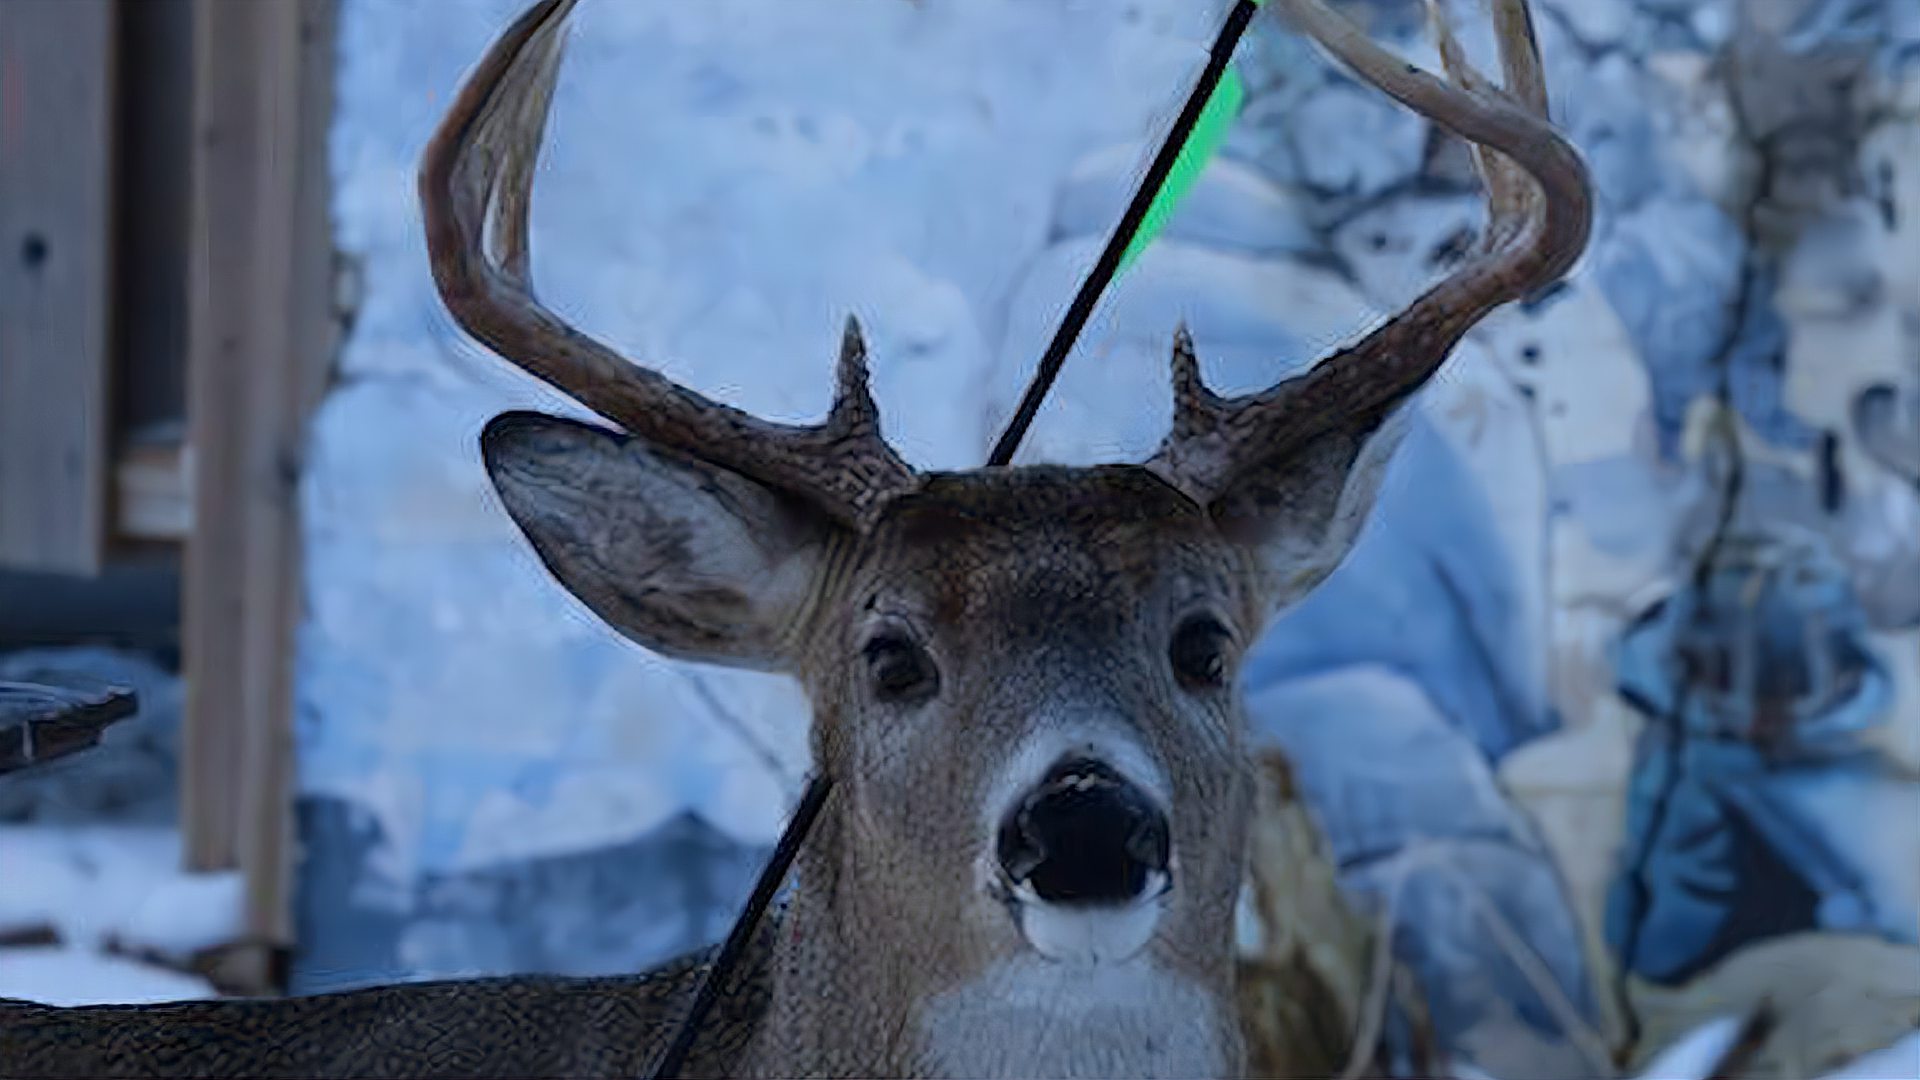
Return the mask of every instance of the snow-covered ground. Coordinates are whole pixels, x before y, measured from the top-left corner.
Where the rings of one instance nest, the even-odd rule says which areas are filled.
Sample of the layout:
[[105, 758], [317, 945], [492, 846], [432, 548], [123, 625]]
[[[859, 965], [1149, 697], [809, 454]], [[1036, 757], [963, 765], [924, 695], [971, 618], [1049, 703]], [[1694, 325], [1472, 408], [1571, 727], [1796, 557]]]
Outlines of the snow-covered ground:
[[60, 673], [79, 673], [134, 689], [140, 702], [137, 716], [109, 727], [97, 748], [0, 779], [0, 996], [60, 1004], [149, 1002], [217, 996], [209, 982], [189, 973], [193, 953], [235, 938], [241, 923], [241, 883], [237, 874], [182, 874], [181, 840], [174, 822], [178, 800], [177, 737], [182, 696], [179, 676], [141, 653], [94, 646], [16, 650], [0, 656], [0, 679], [35, 681]]
[[0, 825], [0, 941], [30, 941], [34, 944], [0, 945], [0, 996], [60, 1004], [161, 1001], [218, 996], [206, 980], [136, 958], [151, 957], [184, 967], [196, 952], [234, 939], [239, 934], [242, 886], [238, 873], [190, 874], [180, 872], [180, 837], [168, 826], [78, 825]]
[[60, 1006], [103, 1004], [142, 1004], [209, 998], [219, 996], [205, 980], [126, 958], [108, 955], [86, 947], [62, 946], [0, 947], [0, 998], [13, 998]]

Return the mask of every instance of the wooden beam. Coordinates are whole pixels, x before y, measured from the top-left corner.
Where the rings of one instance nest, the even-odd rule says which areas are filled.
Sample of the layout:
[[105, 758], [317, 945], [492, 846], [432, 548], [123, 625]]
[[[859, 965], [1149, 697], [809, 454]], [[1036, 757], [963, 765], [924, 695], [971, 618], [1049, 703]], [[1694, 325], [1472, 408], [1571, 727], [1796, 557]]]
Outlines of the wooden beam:
[[327, 215], [326, 126], [330, 106], [333, 10], [332, 0], [195, 0], [195, 131], [189, 258], [188, 444], [192, 446], [192, 529], [185, 554], [183, 662], [188, 686], [182, 758], [182, 822], [189, 870], [240, 868], [247, 878], [247, 936], [269, 947], [240, 953], [234, 962], [255, 970], [225, 973], [236, 984], [276, 982], [276, 951], [290, 945], [291, 655], [300, 591], [297, 485], [309, 414], [321, 394], [335, 346], [331, 301], [332, 253]]
[[109, 394], [110, 346], [115, 6], [107, 0], [5, 0], [0, 3], [0, 567], [91, 574], [100, 570], [105, 545], [109, 481]]
[[131, 689], [71, 676], [57, 684], [0, 681], [0, 774], [32, 767], [96, 746], [106, 726], [133, 716], [137, 711], [137, 697]]
[[187, 251], [190, 193], [194, 61], [192, 0], [120, 0], [119, 63], [118, 174], [124, 207], [117, 226], [115, 413], [121, 447], [164, 430], [178, 443], [185, 423]]
[[131, 444], [118, 455], [115, 467], [115, 537], [122, 540], [184, 543], [192, 528], [191, 455], [180, 443]]

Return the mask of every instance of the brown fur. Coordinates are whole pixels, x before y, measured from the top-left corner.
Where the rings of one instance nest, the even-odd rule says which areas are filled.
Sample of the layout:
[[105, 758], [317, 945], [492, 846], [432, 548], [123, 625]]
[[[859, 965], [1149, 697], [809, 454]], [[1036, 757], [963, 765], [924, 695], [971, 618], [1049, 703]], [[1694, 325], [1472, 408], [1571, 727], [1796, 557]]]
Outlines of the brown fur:
[[[1242, 753], [1237, 697], [1229, 691], [1195, 695], [1176, 687], [1164, 655], [1176, 620], [1198, 606], [1212, 607], [1248, 641], [1264, 613], [1246, 552], [1222, 539], [1199, 509], [1143, 469], [1036, 468], [930, 476], [920, 490], [889, 505], [870, 535], [842, 539], [850, 550], [824, 561], [837, 570], [819, 584], [820, 603], [791, 626], [795, 667], [814, 703], [814, 760], [840, 782], [829, 814], [801, 858], [792, 937], [781, 940], [772, 1020], [756, 1042], [753, 1066], [773, 1074], [910, 1075], [918, 1071], [914, 1004], [980, 975], [986, 965], [1026, 947], [974, 878], [986, 846], [984, 791], [1017, 746], [1054, 707], [1091, 710], [1120, 719], [1171, 772], [1181, 895], [1152, 949], [1168, 968], [1227, 997], [1231, 981], [1229, 939], [1251, 788]], [[875, 703], [861, 682], [860, 644], [875, 621], [897, 625], [922, 644], [942, 674], [937, 700], [906, 712]], [[848, 1026], [875, 1037], [848, 1041]]]
[[[0, 1076], [10, 1080], [43, 1078], [178, 1077], [610, 1077], [643, 1075], [682, 1014], [712, 953], [705, 949], [640, 976], [612, 978], [521, 977], [411, 983], [292, 999], [233, 999], [163, 1005], [58, 1008], [0, 999]], [[698, 1074], [727, 1072], [767, 1003], [765, 982], [754, 977], [725, 999], [689, 1065]], [[749, 972], [763, 972], [771, 928], [747, 965]]]

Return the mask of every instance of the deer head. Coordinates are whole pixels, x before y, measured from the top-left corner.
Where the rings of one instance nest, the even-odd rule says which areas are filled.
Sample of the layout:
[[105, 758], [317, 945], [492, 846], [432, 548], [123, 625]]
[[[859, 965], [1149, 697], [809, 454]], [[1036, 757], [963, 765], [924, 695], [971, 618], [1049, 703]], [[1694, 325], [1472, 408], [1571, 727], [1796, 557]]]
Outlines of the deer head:
[[1442, 27], [1452, 84], [1406, 67], [1314, 0], [1280, 2], [1301, 27], [1369, 81], [1478, 147], [1492, 209], [1482, 253], [1358, 343], [1262, 393], [1227, 400], [1206, 389], [1185, 330], [1175, 334], [1173, 431], [1148, 463], [1087, 468], [1035, 466], [918, 475], [882, 439], [858, 326], [846, 324], [832, 409], [819, 426], [770, 424], [674, 384], [561, 321], [531, 294], [527, 238], [530, 183], [573, 0], [542, 0], [509, 27], [469, 78], [428, 147], [420, 181], [433, 274], [448, 309], [471, 335], [617, 425], [617, 431], [527, 412], [496, 417], [481, 436], [484, 461], [502, 502], [556, 578], [610, 626], [668, 656], [792, 673], [811, 695], [814, 762], [837, 781], [835, 802], [803, 859], [759, 1062], [772, 1072], [1130, 1074], [1231, 1072], [1240, 1064], [1231, 993], [1231, 931], [1252, 797], [1235, 670], [1270, 616], [1334, 570], [1354, 540], [1394, 441], [1394, 416], [1482, 315], [1559, 278], [1583, 249], [1590, 199], [1579, 157], [1547, 124], [1539, 61], [1523, 0], [1496, 3], [1508, 90], [1496, 89], [1466, 66]]

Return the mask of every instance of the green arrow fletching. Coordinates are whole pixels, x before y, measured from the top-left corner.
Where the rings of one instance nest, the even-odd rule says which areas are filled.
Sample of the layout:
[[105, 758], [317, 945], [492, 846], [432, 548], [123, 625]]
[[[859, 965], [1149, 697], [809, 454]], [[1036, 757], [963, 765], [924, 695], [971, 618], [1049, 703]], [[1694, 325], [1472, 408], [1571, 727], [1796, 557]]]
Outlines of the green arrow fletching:
[[1123, 273], [1161, 230], [1181, 200], [1194, 184], [1225, 137], [1244, 100], [1244, 88], [1236, 72], [1229, 66], [1203, 108], [1188, 139], [1179, 151], [1165, 182], [1156, 193], [1138, 228], [1122, 255], [1118, 268]]

